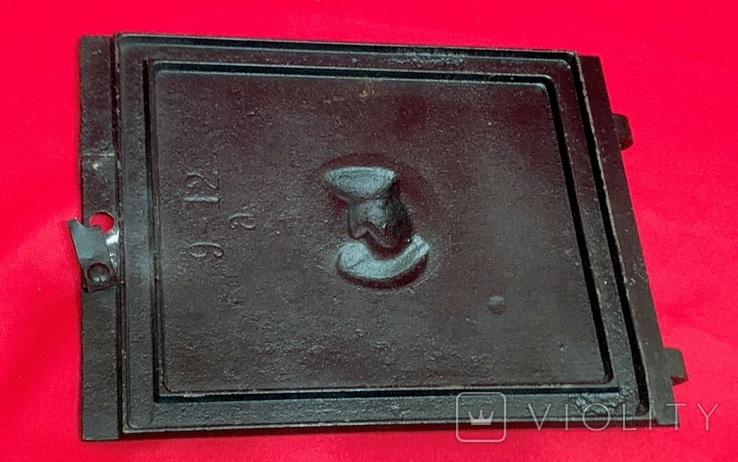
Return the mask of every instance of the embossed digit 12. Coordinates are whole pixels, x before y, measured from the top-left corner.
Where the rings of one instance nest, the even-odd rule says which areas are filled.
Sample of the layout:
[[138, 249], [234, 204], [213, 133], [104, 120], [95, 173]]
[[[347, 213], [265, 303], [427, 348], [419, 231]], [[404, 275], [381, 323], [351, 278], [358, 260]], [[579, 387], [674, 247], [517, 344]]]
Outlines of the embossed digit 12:
[[[188, 171], [186, 177], [186, 182], [187, 192], [183, 197], [184, 203], [198, 203], [216, 205], [220, 202], [218, 173], [215, 169], [210, 175], [199, 171]], [[194, 258], [199, 259], [204, 259], [211, 256], [217, 259], [223, 257], [224, 253], [222, 247], [216, 242], [205, 241], [194, 243], [188, 246], [187, 253]]]

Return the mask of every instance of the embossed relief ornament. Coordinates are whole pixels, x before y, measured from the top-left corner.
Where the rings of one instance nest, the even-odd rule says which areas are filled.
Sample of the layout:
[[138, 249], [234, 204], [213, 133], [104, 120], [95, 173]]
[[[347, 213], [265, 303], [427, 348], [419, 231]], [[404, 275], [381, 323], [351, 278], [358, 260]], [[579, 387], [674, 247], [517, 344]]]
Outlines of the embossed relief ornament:
[[347, 203], [348, 229], [349, 236], [354, 240], [344, 243], [340, 248], [337, 261], [337, 271], [346, 278], [364, 285], [383, 287], [395, 287], [412, 281], [423, 271], [430, 249], [429, 244], [419, 235], [414, 233], [408, 207], [402, 202], [396, 172], [380, 167], [344, 167], [327, 172], [324, 178], [332, 193]]

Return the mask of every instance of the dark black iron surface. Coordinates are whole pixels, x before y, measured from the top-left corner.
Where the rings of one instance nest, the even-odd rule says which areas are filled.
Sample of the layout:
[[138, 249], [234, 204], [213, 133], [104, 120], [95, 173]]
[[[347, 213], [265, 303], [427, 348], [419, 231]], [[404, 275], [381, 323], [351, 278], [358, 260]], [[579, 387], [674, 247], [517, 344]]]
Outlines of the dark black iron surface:
[[[676, 420], [669, 374], [680, 377], [680, 358], [670, 353], [668, 370], [649, 292], [619, 151], [633, 143], [627, 119], [611, 114], [598, 59], [569, 53], [306, 43], [123, 35], [83, 38], [81, 47], [83, 220], [104, 211], [116, 220], [110, 232], [71, 223], [82, 264], [87, 288], [83, 300], [83, 436], [89, 439], [109, 439], [132, 433], [287, 426], [454, 422], [457, 415], [478, 414], [486, 391], [506, 394], [506, 421], [533, 422], [528, 405], [551, 406], [547, 417], [554, 422], [592, 410], [592, 420], [605, 420], [605, 409], [631, 421], [670, 424]], [[101, 281], [100, 264], [110, 276]]]

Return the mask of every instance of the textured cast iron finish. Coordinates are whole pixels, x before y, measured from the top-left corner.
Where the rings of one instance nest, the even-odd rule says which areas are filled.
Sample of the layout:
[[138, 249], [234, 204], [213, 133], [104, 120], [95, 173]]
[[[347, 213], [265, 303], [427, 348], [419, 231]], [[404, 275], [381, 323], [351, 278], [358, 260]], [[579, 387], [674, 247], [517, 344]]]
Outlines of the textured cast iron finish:
[[326, 172], [325, 179], [333, 193], [347, 203], [348, 227], [349, 237], [358, 240], [364, 237], [364, 241], [345, 242], [340, 248], [337, 264], [338, 271], [349, 280], [353, 280], [371, 287], [386, 288], [394, 287], [411, 282], [410, 277], [417, 276], [421, 268], [425, 264], [430, 248], [429, 244], [418, 235], [414, 235], [408, 207], [401, 201], [396, 172], [380, 167], [345, 167]]
[[[680, 356], [664, 352], [652, 304], [619, 152], [633, 141], [626, 119], [611, 114], [599, 60], [566, 52], [434, 48], [127, 35], [82, 38], [81, 59], [83, 224], [101, 210], [115, 219], [110, 233], [72, 221], [70, 225], [85, 276], [83, 302], [82, 437], [97, 440], [147, 433], [254, 428], [412, 423], [477, 425], [535, 421], [529, 409], [548, 409], [547, 421], [607, 421], [607, 414], [636, 423], [672, 424], [677, 420], [670, 381], [686, 378]], [[504, 409], [490, 408], [489, 394], [504, 394]]]

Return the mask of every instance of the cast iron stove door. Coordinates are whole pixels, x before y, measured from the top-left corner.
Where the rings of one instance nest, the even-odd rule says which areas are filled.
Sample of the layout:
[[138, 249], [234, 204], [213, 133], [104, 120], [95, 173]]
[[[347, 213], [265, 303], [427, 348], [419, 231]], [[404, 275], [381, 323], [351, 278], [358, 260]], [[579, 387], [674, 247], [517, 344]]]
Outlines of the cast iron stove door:
[[83, 219], [104, 211], [115, 220], [111, 230], [69, 222], [83, 271], [83, 437], [106, 440], [133, 433], [297, 426], [416, 423], [472, 425], [532, 422], [547, 410], [547, 421], [675, 423], [671, 376], [680, 376], [677, 352], [663, 349], [652, 305], [620, 156], [630, 137], [625, 119], [611, 114], [599, 60], [574, 53], [404, 47], [123, 35], [83, 38], [81, 46]]

